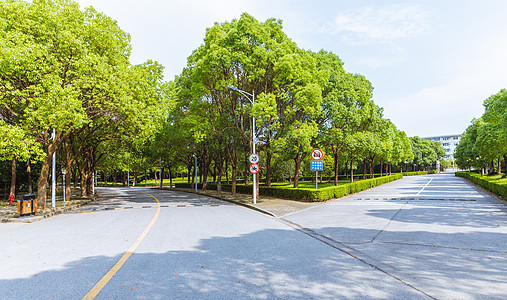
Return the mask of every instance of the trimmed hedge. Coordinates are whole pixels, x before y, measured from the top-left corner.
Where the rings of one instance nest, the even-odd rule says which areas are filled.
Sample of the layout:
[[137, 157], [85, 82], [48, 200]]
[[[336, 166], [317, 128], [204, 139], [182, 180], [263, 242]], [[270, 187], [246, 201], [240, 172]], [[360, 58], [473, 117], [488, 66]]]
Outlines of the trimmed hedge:
[[402, 172], [403, 176], [408, 176], [423, 175], [432, 174], [436, 174], [439, 172], [435, 170], [430, 170], [432, 171], [424, 171], [408, 172]]
[[[259, 186], [259, 194], [261, 195], [292, 199], [304, 201], [320, 202], [335, 198], [339, 198], [344, 196], [362, 191], [389, 182], [400, 179], [404, 176], [399, 173], [395, 174], [371, 179], [362, 180], [351, 183], [347, 183], [336, 186], [328, 187], [320, 189], [304, 188], [298, 188], [296, 189], [291, 186], [273, 187]], [[252, 194], [252, 186], [237, 185], [235, 190], [239, 193], [248, 194]], [[192, 188], [196, 185], [185, 183], [177, 183], [174, 185], [178, 188]], [[222, 191], [230, 191], [231, 185], [222, 184]], [[216, 190], [216, 184], [208, 184], [207, 189], [212, 190]], [[201, 189], [201, 185], [198, 183], [198, 189]]]
[[507, 183], [498, 183], [494, 181], [497, 179], [493, 179], [487, 176], [481, 176], [479, 173], [460, 171], [462, 172], [456, 172], [455, 175], [456, 176], [465, 178], [473, 182], [494, 193], [500, 196], [505, 199], [507, 199]]

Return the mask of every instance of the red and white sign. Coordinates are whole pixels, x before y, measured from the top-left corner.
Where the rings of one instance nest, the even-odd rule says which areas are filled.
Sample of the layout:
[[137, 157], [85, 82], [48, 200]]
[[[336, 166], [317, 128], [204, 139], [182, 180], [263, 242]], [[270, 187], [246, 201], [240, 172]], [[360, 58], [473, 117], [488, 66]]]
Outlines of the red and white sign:
[[322, 159], [324, 154], [322, 150], [318, 149], [314, 149], [311, 153], [311, 156], [313, 160], [320, 160]]
[[259, 172], [259, 168], [258, 164], [252, 164], [249, 168], [250, 172], [253, 174], [257, 174]]

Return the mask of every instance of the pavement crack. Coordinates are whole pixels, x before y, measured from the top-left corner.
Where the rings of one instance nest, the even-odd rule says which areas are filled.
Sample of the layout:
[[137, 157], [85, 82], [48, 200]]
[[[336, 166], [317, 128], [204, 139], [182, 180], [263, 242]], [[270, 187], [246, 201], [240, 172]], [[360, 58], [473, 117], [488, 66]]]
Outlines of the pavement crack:
[[[296, 223], [282, 218], [278, 218], [277, 220], [312, 238], [327, 245], [328, 246], [341, 252], [379, 271], [396, 280], [406, 286], [426, 296], [431, 299], [437, 299], [429, 294], [406, 282], [397, 276], [387, 271], [382, 267], [377, 264], [371, 263], [364, 258], [359, 257], [359, 255], [370, 257], [356, 249], [346, 245], [327, 236], [319, 233], [311, 229], [302, 226]], [[369, 257], [373, 260], [376, 259]]]
[[380, 244], [390, 244], [397, 245], [414, 246], [427, 247], [445, 249], [461, 250], [472, 251], [480, 252], [501, 253], [507, 253], [507, 251], [492, 250], [484, 249], [480, 249], [468, 248], [458, 247], [444, 246], [432, 244], [421, 244], [415, 243], [399, 242], [379, 241], [375, 241], [375, 243]]
[[397, 212], [393, 215], [385, 226], [378, 232], [375, 235], [371, 240], [370, 243], [376, 240], [376, 239], [391, 223], [403, 209], [406, 205], [408, 203], [404, 203]]

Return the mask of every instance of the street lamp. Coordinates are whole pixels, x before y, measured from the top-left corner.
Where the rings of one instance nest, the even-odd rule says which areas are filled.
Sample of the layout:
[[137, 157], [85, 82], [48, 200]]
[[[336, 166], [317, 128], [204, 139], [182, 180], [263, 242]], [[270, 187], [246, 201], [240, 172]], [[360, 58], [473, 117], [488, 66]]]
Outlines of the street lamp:
[[195, 187], [195, 191], [197, 194], [197, 175], [198, 177], [197, 168], [197, 155], [198, 154], [194, 153], [195, 163], [195, 168], [194, 166], [195, 172], [194, 181]]
[[64, 208], [66, 203], [65, 200], [66, 202], [66, 192], [65, 181], [66, 169], [64, 168], [62, 168], [63, 182], [63, 198]]
[[[52, 160], [52, 208], [55, 208], [56, 204], [56, 197], [55, 199], [56, 193], [56, 149], [53, 153]], [[55, 142], [55, 129], [53, 128], [52, 136], [53, 142], [54, 144]]]
[[[247, 99], [249, 100], [252, 105], [252, 109], [254, 107], [255, 103], [255, 94], [253, 89], [252, 94], [251, 94], [245, 91], [241, 90], [234, 86], [228, 85], [227, 87], [234, 91], [238, 92]], [[256, 143], [255, 128], [255, 118], [252, 113], [252, 154], [255, 155], [256, 153], [255, 147]], [[253, 173], [253, 204], [256, 204], [256, 175], [257, 174]]]

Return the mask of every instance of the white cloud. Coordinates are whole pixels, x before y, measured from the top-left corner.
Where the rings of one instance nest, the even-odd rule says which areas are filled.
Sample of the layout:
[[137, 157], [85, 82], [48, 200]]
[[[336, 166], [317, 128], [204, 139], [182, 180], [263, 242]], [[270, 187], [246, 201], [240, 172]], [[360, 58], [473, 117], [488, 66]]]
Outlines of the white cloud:
[[406, 4], [398, 4], [382, 7], [369, 6], [360, 9], [350, 10], [337, 16], [331, 21], [324, 24], [318, 28], [318, 32], [329, 34], [340, 34], [344, 42], [355, 45], [360, 44], [383, 43], [392, 41], [398, 39], [405, 39], [417, 37], [422, 35], [429, 29], [428, 14], [420, 5]]

